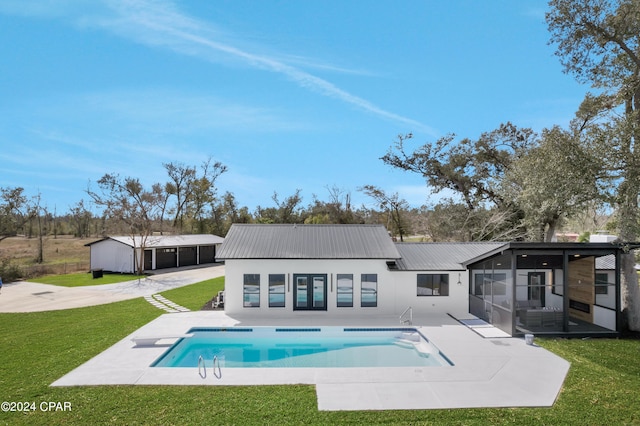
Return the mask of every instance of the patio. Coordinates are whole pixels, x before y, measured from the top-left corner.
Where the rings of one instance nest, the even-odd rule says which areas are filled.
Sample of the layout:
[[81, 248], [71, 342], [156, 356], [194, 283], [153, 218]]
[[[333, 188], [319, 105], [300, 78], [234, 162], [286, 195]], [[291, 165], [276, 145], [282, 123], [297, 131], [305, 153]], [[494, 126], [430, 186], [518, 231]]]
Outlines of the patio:
[[[482, 330], [462, 324], [478, 324], [470, 313], [458, 319], [449, 316], [413, 317], [413, 326], [426, 336], [455, 364], [451, 367], [430, 368], [331, 368], [315, 369], [307, 368], [285, 369], [223, 369], [221, 379], [216, 378], [211, 372], [203, 379], [196, 368], [152, 368], [148, 366], [168, 348], [168, 344], [151, 347], [136, 347], [131, 339], [135, 336], [172, 336], [184, 334], [192, 327], [233, 326], [265, 326], [263, 318], [247, 316], [227, 316], [224, 312], [200, 311], [162, 315], [53, 383], [53, 386], [119, 385], [208, 385], [213, 386], [238, 385], [315, 384], [319, 410], [373, 410], [493, 407], [536, 407], [551, 406], [556, 399], [569, 368], [568, 362], [540, 347], [527, 345], [522, 338], [489, 337], [500, 333], [491, 333], [492, 327], [483, 325]], [[269, 325], [306, 326], [338, 325], [375, 327], [382, 326], [399, 326], [397, 317], [382, 317], [365, 321], [354, 318], [329, 318], [320, 314], [306, 313], [294, 318], [269, 318]]]

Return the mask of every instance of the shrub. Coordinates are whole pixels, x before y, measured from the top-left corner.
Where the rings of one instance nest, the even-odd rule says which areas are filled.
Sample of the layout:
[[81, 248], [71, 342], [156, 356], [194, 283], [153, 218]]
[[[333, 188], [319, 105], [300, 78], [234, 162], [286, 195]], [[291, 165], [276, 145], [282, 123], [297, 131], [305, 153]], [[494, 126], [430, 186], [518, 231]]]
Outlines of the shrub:
[[11, 282], [19, 280], [23, 275], [22, 271], [19, 265], [14, 262], [11, 258], [7, 257], [0, 259], [0, 278], [2, 278], [3, 282]]

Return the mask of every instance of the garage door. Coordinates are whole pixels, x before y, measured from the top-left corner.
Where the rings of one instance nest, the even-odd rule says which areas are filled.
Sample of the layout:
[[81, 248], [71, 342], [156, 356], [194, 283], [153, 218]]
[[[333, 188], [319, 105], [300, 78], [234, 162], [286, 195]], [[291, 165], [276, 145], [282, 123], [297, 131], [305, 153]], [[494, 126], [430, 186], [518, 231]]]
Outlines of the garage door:
[[197, 252], [196, 247], [179, 247], [179, 266], [188, 266], [197, 264]]
[[200, 246], [200, 264], [211, 263], [215, 262], [215, 246], [211, 245], [212, 246]]
[[176, 248], [160, 248], [156, 250], [156, 269], [171, 268], [177, 266], [177, 253]]

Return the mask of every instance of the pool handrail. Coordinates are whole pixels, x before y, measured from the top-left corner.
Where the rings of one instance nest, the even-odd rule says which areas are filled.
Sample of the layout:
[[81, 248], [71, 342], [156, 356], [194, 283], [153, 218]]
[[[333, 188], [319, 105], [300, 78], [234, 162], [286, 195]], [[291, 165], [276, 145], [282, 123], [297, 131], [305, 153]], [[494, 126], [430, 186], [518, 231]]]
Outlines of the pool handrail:
[[[400, 324], [405, 325], [412, 325], [412, 307], [410, 306], [399, 316]], [[403, 317], [408, 313], [409, 313], [409, 319], [404, 319], [403, 321]]]
[[[213, 373], [216, 378], [221, 379], [222, 377], [221, 369], [218, 357], [215, 355], [214, 354], [213, 361], [213, 368], [212, 366]], [[216, 366], [217, 368], [217, 374], [216, 371]]]
[[198, 361], [198, 372], [202, 379], [206, 378], [206, 368], [204, 360], [204, 358], [200, 354]]

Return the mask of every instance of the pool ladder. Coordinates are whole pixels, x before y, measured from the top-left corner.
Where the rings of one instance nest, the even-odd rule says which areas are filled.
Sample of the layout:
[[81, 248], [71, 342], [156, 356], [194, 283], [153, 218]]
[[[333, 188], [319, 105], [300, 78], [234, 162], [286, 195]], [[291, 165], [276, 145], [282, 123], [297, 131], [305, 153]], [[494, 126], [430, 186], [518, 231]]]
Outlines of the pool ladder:
[[[218, 357], [214, 354], [213, 361], [212, 370], [215, 377], [221, 380], [222, 376], [221, 369]], [[200, 354], [198, 361], [198, 373], [203, 379], [207, 376], [205, 363], [204, 358]]]
[[[412, 325], [412, 307], [410, 306], [400, 315], [399, 320], [400, 320], [400, 324], [405, 325]], [[403, 318], [407, 315], [408, 313], [408, 318]]]
[[213, 360], [213, 364], [212, 368], [214, 376], [219, 379], [223, 378], [222, 377], [221, 369], [218, 357], [214, 355]]

